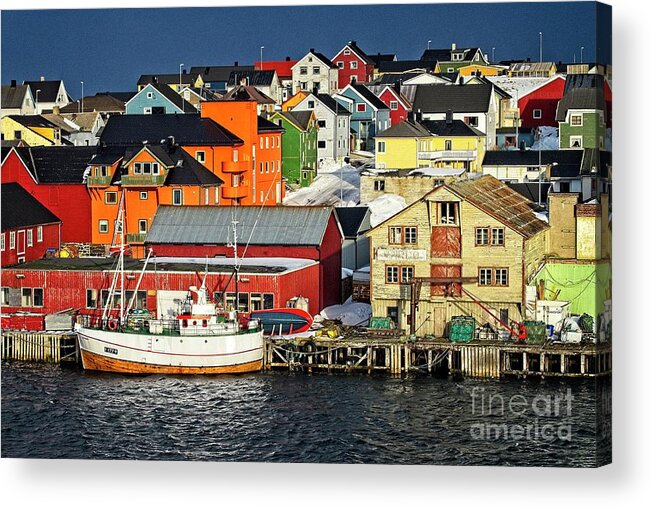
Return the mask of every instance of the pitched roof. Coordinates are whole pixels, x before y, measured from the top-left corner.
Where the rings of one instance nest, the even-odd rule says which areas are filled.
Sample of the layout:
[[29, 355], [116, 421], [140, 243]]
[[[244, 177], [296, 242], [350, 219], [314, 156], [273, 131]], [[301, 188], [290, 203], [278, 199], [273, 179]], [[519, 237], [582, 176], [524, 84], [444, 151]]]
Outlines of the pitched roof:
[[571, 90], [559, 101], [556, 114], [556, 121], [565, 121], [566, 117], [568, 111], [574, 109], [585, 109], [605, 111], [605, 103], [603, 95], [595, 88], [575, 88]]
[[[118, 112], [120, 113], [125, 111], [125, 102], [129, 100], [136, 94], [134, 92], [129, 94], [129, 99], [125, 100], [105, 93], [99, 93], [93, 96], [83, 97], [83, 112]], [[81, 111], [81, 100], [77, 100], [59, 109], [61, 113], [76, 113]]]
[[81, 131], [91, 131], [95, 124], [99, 115], [100, 117], [100, 112], [89, 112], [79, 113], [73, 112], [75, 113], [68, 113], [59, 115], [73, 122], [80, 127]]
[[155, 83], [169, 85], [174, 85], [179, 83], [179, 81], [183, 84], [193, 84], [196, 80], [199, 74], [191, 72], [190, 73], [172, 74], [145, 74], [141, 75], [137, 83], [138, 86], [143, 86], [151, 83]]
[[131, 115], [114, 115], [109, 118], [100, 138], [100, 142], [109, 145], [132, 145], [147, 142], [151, 144], [158, 144], [169, 137], [174, 137], [176, 143], [180, 145], [197, 145], [231, 146], [242, 144], [242, 140], [214, 121], [208, 118], [202, 118], [196, 113], [183, 114]]
[[583, 155], [582, 150], [498, 150], [494, 151], [486, 151], [482, 162], [482, 166], [499, 166], [534, 167], [540, 164], [545, 165], [549, 165], [559, 168], [575, 168], [574, 170], [578, 175], [578, 171]]
[[159, 206], [147, 237], [147, 244], [162, 244], [166, 243], [185, 244], [224, 245], [232, 241], [232, 220], [238, 221], [238, 237], [244, 242], [254, 245], [315, 246], [321, 245], [333, 208], [325, 207], [266, 207], [261, 210], [257, 207], [225, 207], [203, 206], [182, 207], [176, 206]]
[[15, 149], [21, 159], [38, 182], [44, 184], [82, 184], [85, 170], [96, 151], [96, 147], [90, 146], [49, 146], [47, 147], [20, 147]]
[[441, 113], [450, 110], [455, 113], [472, 112], [486, 112], [488, 111], [493, 88], [491, 84], [461, 85], [430, 84], [432, 85], [418, 85], [413, 102], [413, 111], [421, 110], [424, 113]]
[[376, 53], [378, 54], [371, 55], [367, 55], [372, 61], [375, 65], [377, 67], [380, 62], [395, 61], [396, 59], [396, 55], [394, 54], [386, 54]]
[[335, 65], [334, 65], [330, 59], [321, 53], [317, 52], [312, 48], [311, 48], [309, 52], [303, 58], [309, 54], [311, 54], [314, 56], [324, 64], [331, 68], [339, 68]]
[[360, 228], [366, 216], [369, 212], [369, 208], [366, 206], [357, 206], [355, 207], [336, 207], [335, 211], [345, 238], [354, 238], [361, 232]]
[[274, 100], [259, 90], [255, 86], [237, 85], [222, 96], [219, 100], [248, 101], [254, 101], [260, 104], [275, 104]]
[[276, 74], [276, 70], [250, 70], [246, 71], [240, 70], [231, 72], [228, 79], [227, 86], [241, 85], [242, 80], [245, 80], [247, 86], [270, 86], [273, 82], [274, 77]]
[[78, 125], [72, 125], [70, 120], [66, 121], [64, 117], [59, 114], [51, 113], [43, 113], [41, 116], [50, 122], [54, 125], [62, 130], [62, 135], [68, 135], [79, 131], [80, 130]]
[[150, 83], [137, 94], [143, 93], [148, 85], [152, 87], [162, 95], [170, 102], [179, 109], [184, 112], [195, 112], [198, 110], [191, 103], [187, 101], [178, 93], [169, 86], [165, 84], [154, 83]]
[[352, 113], [338, 103], [332, 96], [325, 94], [316, 94], [315, 96], [323, 105], [329, 109], [334, 113], [339, 115], [350, 116]]
[[418, 123], [407, 120], [396, 124], [385, 130], [377, 133], [376, 137], [382, 138], [389, 137], [401, 138], [405, 137], [409, 138], [416, 137], [426, 137], [430, 136], [430, 132], [425, 127]]
[[61, 128], [58, 124], [53, 123], [52, 121], [45, 117], [41, 115], [9, 115], [9, 118], [24, 126], [28, 128]]
[[356, 41], [353, 40], [348, 42], [340, 52], [347, 47], [351, 49], [364, 63], [369, 64], [374, 64], [374, 61], [357, 45]]
[[258, 132], [285, 132], [285, 129], [261, 116], [258, 116]]
[[297, 60], [292, 60], [288, 58], [288, 59], [280, 61], [261, 61], [255, 62], [254, 66], [255, 70], [275, 70], [277, 74], [280, 79], [285, 78], [292, 78], [292, 72], [291, 68], [299, 61]]
[[381, 110], [385, 109], [389, 109], [387, 105], [383, 102], [365, 86], [360, 84], [352, 84], [348, 85], [366, 100], [366, 101], [377, 109]]
[[463, 60], [454, 60], [455, 62], [460, 61], [472, 61], [479, 50], [479, 48], [455, 48], [457, 49], [448, 48], [446, 49], [428, 49], [424, 51], [420, 59], [435, 62], [452, 62], [452, 53], [458, 53], [463, 52], [464, 54]]
[[15, 228], [47, 224], [60, 222], [62, 221], [17, 183], [3, 183], [1, 186], [1, 230], [4, 231]]
[[449, 122], [445, 120], [426, 120], [421, 122], [422, 126], [429, 131], [430, 134], [437, 136], [484, 136], [484, 133], [460, 120], [453, 120]]
[[245, 66], [233, 65], [226, 66], [197, 66], [191, 67], [190, 72], [192, 74], [197, 74], [201, 75], [204, 82], [227, 82], [232, 71], [237, 71], [239, 72], [244, 71], [251, 71], [255, 70], [253, 66], [243, 65]]
[[565, 83], [564, 94], [566, 94], [573, 89], [578, 88], [586, 88], [597, 89], [603, 94], [605, 82], [604, 76], [597, 74], [570, 74], [565, 77]]
[[309, 110], [305, 110], [299, 111], [293, 110], [291, 111], [279, 111], [273, 114], [278, 115], [284, 118], [295, 126], [301, 130], [306, 131], [308, 130], [310, 121], [313, 115], [313, 111]]
[[435, 62], [420, 60], [403, 60], [401, 61], [381, 61], [378, 65], [378, 72], [383, 73], [401, 73], [418, 69], [433, 70], [435, 66]]
[[609, 168], [612, 164], [612, 154], [611, 152], [594, 148], [584, 148], [579, 174], [583, 176], [593, 174], [594, 169], [602, 177], [607, 178], [610, 176], [609, 172]]
[[19, 85], [15, 86], [7, 85], [2, 85], [1, 90], [1, 103], [3, 109], [13, 109], [22, 107], [25, 96], [29, 89], [28, 85]]
[[532, 62], [528, 61], [526, 62], [520, 62], [512, 63], [509, 67], [509, 72], [549, 72], [555, 66], [555, 62]]
[[534, 212], [536, 205], [508, 186], [504, 183], [490, 175], [486, 175], [479, 178], [452, 182], [444, 185], [462, 198], [509, 227], [527, 239], [545, 230], [550, 226], [538, 218]]
[[24, 81], [23, 84], [28, 85], [32, 93], [32, 96], [36, 98], [36, 91], [40, 90], [38, 98], [39, 103], [48, 102], [57, 102], [58, 94], [62, 81], [60, 80], [47, 81], [43, 80], [44, 81]]
[[507, 182], [506, 184], [512, 189], [517, 192], [525, 198], [533, 202], [538, 202], [539, 196], [541, 201], [545, 203], [552, 184], [548, 182], [540, 182], [517, 183]]

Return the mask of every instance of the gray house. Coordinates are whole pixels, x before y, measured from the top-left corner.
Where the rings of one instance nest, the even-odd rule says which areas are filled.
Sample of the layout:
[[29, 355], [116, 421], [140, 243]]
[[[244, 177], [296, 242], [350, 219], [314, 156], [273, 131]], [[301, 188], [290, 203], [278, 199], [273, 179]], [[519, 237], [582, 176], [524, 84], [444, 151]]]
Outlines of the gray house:
[[354, 271], [369, 265], [370, 261], [370, 246], [369, 239], [363, 234], [367, 231], [371, 229], [370, 218], [371, 215], [370, 210], [367, 206], [358, 206], [356, 207], [336, 207], [335, 209], [344, 237], [342, 248], [342, 268], [346, 268]]

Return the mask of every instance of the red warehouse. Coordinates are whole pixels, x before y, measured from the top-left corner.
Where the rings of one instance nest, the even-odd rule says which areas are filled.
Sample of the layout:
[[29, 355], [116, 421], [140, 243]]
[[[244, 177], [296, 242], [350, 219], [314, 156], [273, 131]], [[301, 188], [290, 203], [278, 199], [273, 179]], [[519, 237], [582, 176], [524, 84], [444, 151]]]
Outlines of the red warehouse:
[[517, 97], [520, 114], [522, 128], [534, 128], [542, 126], [558, 126], [556, 119], [556, 112], [559, 101], [563, 98], [565, 83], [565, 77], [558, 75], [529, 91], [523, 96]]
[[[115, 258], [82, 258], [76, 259], [49, 258], [2, 270], [2, 314], [7, 316], [21, 312], [48, 314], [70, 310], [86, 315], [101, 317], [115, 272]], [[319, 265], [316, 261], [304, 259], [249, 259], [240, 266], [237, 287], [235, 281], [233, 259], [208, 259], [208, 273], [206, 282], [215, 303], [226, 310], [235, 306], [236, 294], [240, 311], [247, 313], [254, 310], [289, 306], [299, 306], [307, 299], [310, 313], [318, 312], [313, 302], [318, 300]], [[206, 271], [206, 259], [169, 259], [151, 258], [137, 290], [134, 308], [147, 309], [159, 318], [173, 316], [177, 313], [191, 286], [200, 286]], [[144, 260], [126, 259], [125, 264], [125, 306], [132, 297], [143, 269]], [[119, 309], [121, 296], [115, 295], [114, 307]]]
[[151, 247], [156, 257], [211, 257], [234, 257], [234, 245], [237, 244], [237, 255], [245, 264], [249, 258], [309, 260], [318, 262], [318, 276], [303, 280], [304, 287], [316, 287], [317, 298], [309, 301], [310, 312], [317, 313], [325, 307], [341, 303], [341, 252], [343, 236], [333, 209], [328, 207], [230, 207], [197, 206], [193, 207], [160, 206], [145, 241], [146, 246]]
[[1, 185], [1, 219], [2, 229], [0, 241], [1, 264], [3, 268], [10, 265], [27, 262], [44, 257], [48, 250], [55, 251], [59, 249], [60, 243], [60, 230], [61, 222], [58, 218], [17, 183], [7, 183]]
[[61, 220], [61, 242], [91, 243], [91, 200], [83, 177], [89, 162], [96, 151], [96, 147], [76, 146], [26, 147], [12, 148], [3, 159], [1, 170], [1, 183], [17, 183]]
[[331, 59], [332, 63], [338, 67], [338, 78], [339, 88], [342, 89], [350, 83], [354, 81], [361, 83], [367, 83], [373, 81], [374, 67], [374, 62], [357, 46], [356, 41], [350, 41], [338, 54]]

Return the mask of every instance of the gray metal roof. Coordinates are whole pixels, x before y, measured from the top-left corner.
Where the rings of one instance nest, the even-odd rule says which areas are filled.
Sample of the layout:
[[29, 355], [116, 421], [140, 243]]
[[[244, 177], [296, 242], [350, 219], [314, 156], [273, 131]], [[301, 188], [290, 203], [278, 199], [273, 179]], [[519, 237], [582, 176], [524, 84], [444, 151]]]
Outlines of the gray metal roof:
[[147, 244], [192, 244], [223, 245], [233, 241], [232, 220], [237, 221], [238, 243], [243, 246], [248, 243], [252, 245], [306, 246], [320, 245], [333, 210], [329, 207], [266, 207], [262, 209], [258, 207], [160, 206], [156, 214], [147, 237]]

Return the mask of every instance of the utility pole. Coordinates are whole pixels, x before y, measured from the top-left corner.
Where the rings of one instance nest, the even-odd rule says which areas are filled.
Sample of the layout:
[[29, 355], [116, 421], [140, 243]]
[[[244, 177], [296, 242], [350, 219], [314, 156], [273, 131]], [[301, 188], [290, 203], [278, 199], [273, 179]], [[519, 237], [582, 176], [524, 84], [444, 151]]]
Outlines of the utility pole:
[[540, 42], [540, 53], [539, 60], [542, 64], [543, 58], [543, 32], [539, 32]]

